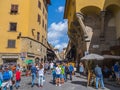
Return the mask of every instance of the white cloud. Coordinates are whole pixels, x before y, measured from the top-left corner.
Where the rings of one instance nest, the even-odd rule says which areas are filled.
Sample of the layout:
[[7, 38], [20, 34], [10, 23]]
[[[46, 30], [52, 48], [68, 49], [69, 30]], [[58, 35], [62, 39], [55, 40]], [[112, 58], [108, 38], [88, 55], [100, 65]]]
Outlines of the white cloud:
[[62, 31], [66, 32], [68, 27], [67, 22], [67, 20], [65, 20], [65, 21], [57, 23], [55, 23], [55, 22], [50, 25], [50, 28], [48, 28], [48, 31], [53, 30], [58, 31]]
[[67, 47], [67, 43], [63, 43], [55, 45], [55, 48], [57, 48], [61, 51], [63, 48]]
[[58, 44], [59, 42], [59, 40], [55, 40], [50, 42], [51, 43], [54, 45]]
[[64, 6], [59, 6], [57, 11], [60, 12], [64, 12]]
[[57, 48], [61, 50], [63, 49], [61, 48], [63, 48], [68, 45], [66, 44], [68, 43], [63, 43], [65, 42], [64, 39], [67, 38], [67, 34], [66, 33], [68, 28], [67, 21], [68, 20], [66, 20], [56, 23], [55, 22], [51, 24], [49, 28], [48, 29], [48, 39], [49, 43], [50, 43]]

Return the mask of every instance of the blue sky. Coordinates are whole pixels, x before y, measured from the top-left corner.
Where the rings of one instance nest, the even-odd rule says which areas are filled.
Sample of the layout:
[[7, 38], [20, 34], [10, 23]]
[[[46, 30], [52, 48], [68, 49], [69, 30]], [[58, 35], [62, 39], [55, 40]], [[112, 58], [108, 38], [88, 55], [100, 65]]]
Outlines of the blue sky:
[[50, 44], [52, 44], [56, 49], [57, 47], [60, 51], [65, 47], [66, 47], [68, 43], [67, 28], [68, 28], [67, 25], [67, 20], [63, 19], [65, 5], [65, 1], [67, 0], [51, 0], [51, 5], [49, 5], [48, 10], [48, 40]]

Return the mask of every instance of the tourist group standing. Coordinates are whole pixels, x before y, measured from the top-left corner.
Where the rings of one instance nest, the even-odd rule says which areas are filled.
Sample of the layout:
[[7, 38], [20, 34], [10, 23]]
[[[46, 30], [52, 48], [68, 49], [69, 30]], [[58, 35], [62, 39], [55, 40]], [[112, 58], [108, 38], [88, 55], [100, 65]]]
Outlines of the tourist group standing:
[[62, 86], [60, 85], [64, 84], [65, 80], [66, 82], [68, 78], [67, 77], [69, 73], [70, 79], [71, 81], [72, 79], [72, 75], [74, 71], [74, 68], [72, 64], [68, 65], [67, 63], [55, 63], [57, 64], [52, 66], [54, 66], [52, 70], [53, 83], [57, 85], [55, 86]]

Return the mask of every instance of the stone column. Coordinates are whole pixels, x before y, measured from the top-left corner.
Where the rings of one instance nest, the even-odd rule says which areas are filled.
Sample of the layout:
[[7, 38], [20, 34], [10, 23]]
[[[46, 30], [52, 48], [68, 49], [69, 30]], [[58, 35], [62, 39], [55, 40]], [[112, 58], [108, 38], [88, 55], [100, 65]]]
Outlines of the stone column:
[[104, 27], [105, 23], [105, 12], [107, 11], [101, 11], [100, 15], [101, 13], [101, 30], [100, 37], [103, 41], [104, 40], [104, 36], [105, 30], [104, 32], [105, 28], [104, 30], [105, 26]]

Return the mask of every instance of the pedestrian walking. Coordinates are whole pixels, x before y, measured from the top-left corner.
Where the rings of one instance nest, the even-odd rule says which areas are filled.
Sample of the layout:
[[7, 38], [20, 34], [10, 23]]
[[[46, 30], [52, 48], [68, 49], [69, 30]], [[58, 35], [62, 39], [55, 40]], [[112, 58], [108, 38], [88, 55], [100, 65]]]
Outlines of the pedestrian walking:
[[55, 84], [56, 75], [55, 66], [52, 71], [52, 76], [53, 84]]
[[120, 67], [118, 62], [116, 62], [114, 66], [114, 70], [116, 77], [117, 82], [119, 79], [119, 67]]
[[38, 85], [39, 87], [43, 87], [43, 83], [44, 73], [44, 69], [42, 64], [41, 63], [38, 71]]
[[32, 83], [31, 87], [34, 87], [34, 83], [36, 79], [37, 71], [37, 67], [36, 69], [35, 65], [32, 65], [31, 70], [32, 79]]
[[80, 77], [82, 76], [80, 75], [84, 75], [84, 67], [82, 62], [81, 61], [79, 65], [79, 69]]
[[103, 76], [101, 68], [97, 65], [96, 65], [95, 69], [96, 81], [96, 89], [98, 89], [98, 84], [100, 79], [100, 83], [103, 90], [105, 87], [104, 88]]
[[54, 66], [54, 63], [52, 61], [50, 64], [50, 70], [51, 72]]
[[68, 77], [69, 71], [68, 66], [66, 62], [65, 67], [65, 80], [66, 82]]
[[74, 69], [74, 68], [70, 62], [70, 64], [68, 68], [69, 70], [70, 80], [72, 80], [72, 76]]
[[16, 78], [16, 88], [17, 90], [20, 86], [21, 77], [21, 73], [19, 69], [20, 68], [18, 68], [15, 75], [17, 76], [15, 76]]

